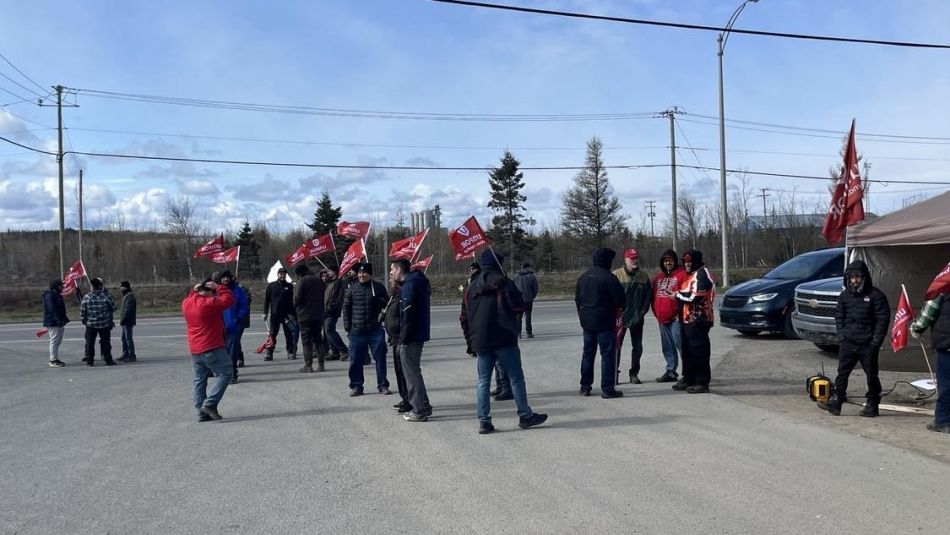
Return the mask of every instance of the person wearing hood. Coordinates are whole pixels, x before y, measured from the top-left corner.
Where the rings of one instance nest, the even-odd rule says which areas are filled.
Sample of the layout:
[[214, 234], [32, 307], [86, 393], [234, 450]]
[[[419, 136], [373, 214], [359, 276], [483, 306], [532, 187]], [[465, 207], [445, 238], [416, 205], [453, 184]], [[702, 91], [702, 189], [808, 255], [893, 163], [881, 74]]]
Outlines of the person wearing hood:
[[661, 345], [663, 354], [666, 361], [666, 370], [664, 374], [656, 379], [656, 382], [677, 382], [678, 378], [677, 371], [678, 355], [681, 350], [681, 325], [677, 316], [678, 305], [676, 295], [687, 276], [686, 272], [679, 264], [679, 257], [673, 249], [668, 249], [661, 255], [660, 270], [653, 279], [651, 308], [659, 326]]
[[641, 359], [643, 351], [642, 341], [645, 316], [650, 309], [651, 293], [651, 281], [649, 275], [640, 268], [639, 252], [634, 247], [625, 251], [623, 265], [613, 272], [624, 288], [625, 298], [622, 308], [622, 322], [617, 340], [617, 382], [619, 382], [620, 364], [623, 340], [625, 334], [629, 329], [631, 345], [631, 367], [629, 371], [629, 379], [631, 384], [641, 384], [639, 377]]
[[532, 319], [533, 303], [539, 291], [538, 282], [534, 272], [533, 267], [530, 263], [526, 262], [522, 264], [521, 269], [515, 276], [513, 280], [515, 286], [521, 293], [526, 305], [525, 311], [518, 315], [519, 329], [519, 339], [521, 335], [522, 319], [524, 323], [524, 331], [527, 338], [534, 338], [531, 319]]
[[234, 299], [233, 304], [222, 312], [226, 334], [226, 350], [232, 362], [233, 373], [230, 378], [231, 384], [236, 384], [238, 380], [238, 362], [241, 358], [241, 339], [244, 331], [243, 320], [249, 313], [249, 303], [243, 289], [237, 282], [232, 272], [226, 270], [212, 274], [212, 278], [214, 282], [229, 289]]
[[133, 336], [133, 329], [136, 324], [137, 308], [137, 303], [135, 294], [132, 290], [129, 281], [122, 281], [119, 286], [122, 295], [120, 303], [120, 324], [122, 332], [121, 337], [123, 352], [122, 356], [118, 360], [124, 362], [136, 362], [136, 357]]
[[476, 411], [479, 422], [478, 434], [490, 434], [495, 429], [492, 423], [489, 390], [496, 363], [500, 362], [508, 376], [519, 419], [519, 428], [526, 429], [542, 424], [547, 420], [547, 415], [534, 412], [528, 404], [525, 381], [518, 342], [519, 329], [516, 315], [522, 312], [526, 306], [521, 293], [505, 275], [500, 266], [503, 258], [486, 248], [481, 257], [482, 272], [474, 277], [464, 291], [461, 319], [470, 334], [472, 350], [477, 353], [477, 366]]
[[860, 413], [861, 417], [878, 417], [882, 387], [880, 382], [878, 364], [880, 347], [887, 336], [891, 313], [886, 295], [874, 286], [867, 265], [861, 261], [853, 261], [846, 267], [844, 275], [845, 288], [838, 297], [835, 316], [839, 351], [839, 363], [832, 394], [828, 401], [818, 406], [833, 415], [840, 415], [842, 406], [847, 400], [847, 391], [850, 374], [856, 365], [860, 363], [866, 375], [868, 388], [865, 406]]
[[48, 329], [49, 343], [49, 367], [58, 368], [66, 366], [58, 357], [59, 349], [63, 339], [65, 325], [70, 321], [66, 313], [65, 303], [62, 296], [63, 282], [59, 279], [55, 279], [50, 282], [48, 289], [42, 293], [43, 309], [43, 326]]
[[101, 357], [107, 366], [115, 365], [112, 355], [111, 332], [114, 325], [113, 314], [115, 307], [114, 300], [105, 288], [103, 281], [99, 278], [94, 278], [90, 280], [92, 291], [83, 297], [80, 306], [81, 321], [86, 328], [85, 333], [85, 363], [90, 367], [94, 365], [95, 341], [98, 336], [99, 339]]
[[607, 248], [599, 248], [592, 253], [592, 267], [583, 273], [577, 281], [575, 292], [575, 302], [581, 326], [583, 330], [583, 346], [581, 367], [580, 396], [590, 396], [594, 375], [594, 363], [598, 345], [601, 353], [601, 387], [602, 397], [607, 399], [623, 397], [623, 393], [616, 389], [616, 354], [615, 331], [618, 310], [622, 307], [625, 301], [624, 289], [620, 282], [610, 271], [611, 265], [616, 255], [614, 250]]
[[[349, 378], [350, 396], [361, 396], [364, 391], [364, 362], [368, 362], [370, 351], [374, 359], [378, 392], [385, 395], [391, 395], [390, 384], [387, 378], [385, 333], [381, 323], [381, 317], [388, 301], [388, 294], [385, 286], [373, 279], [373, 267], [371, 263], [360, 263], [357, 269], [358, 282], [349, 286], [345, 293], [342, 314], [344, 328], [348, 335], [350, 344]], [[411, 390], [409, 367], [404, 358], [403, 369]], [[402, 337], [408, 336], [407, 332], [401, 332]], [[405, 282], [402, 290], [405, 294]]]
[[685, 391], [691, 394], [708, 393], [711, 378], [710, 359], [711, 350], [709, 336], [709, 332], [714, 322], [713, 304], [715, 296], [714, 280], [703, 262], [702, 251], [691, 250], [684, 253], [682, 258], [686, 276], [676, 295], [679, 302], [679, 319], [681, 323], [682, 353], [683, 360], [682, 375], [680, 379], [672, 388], [677, 391]]

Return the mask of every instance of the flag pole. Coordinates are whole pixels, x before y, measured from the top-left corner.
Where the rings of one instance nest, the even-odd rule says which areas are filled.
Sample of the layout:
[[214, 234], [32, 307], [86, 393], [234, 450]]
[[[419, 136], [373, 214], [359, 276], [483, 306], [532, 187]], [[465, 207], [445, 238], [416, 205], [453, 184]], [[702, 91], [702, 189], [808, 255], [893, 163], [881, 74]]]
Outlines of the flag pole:
[[[368, 258], [365, 245], [365, 241], [361, 236], [360, 240], [362, 247], [362, 259], [366, 259]], [[375, 289], [372, 279], [370, 282], [371, 293], [374, 298], [376, 297]]]
[[236, 260], [235, 277], [236, 279], [239, 275], [239, 271], [240, 255], [240, 244], [236, 247], [238, 248], [238, 252]]
[[924, 345], [922, 341], [918, 339], [918, 343], [920, 344], [931, 378], [931, 379], [936, 385], [936, 380], [934, 374]]
[[325, 270], [330, 271], [332, 271], [318, 258], [320, 257], [313, 257], [318, 260], [318, 261]]
[[508, 277], [506, 272], [497, 255], [490, 244], [488, 247], [492, 254], [496, 262], [499, 266], [503, 274], [506, 278]]

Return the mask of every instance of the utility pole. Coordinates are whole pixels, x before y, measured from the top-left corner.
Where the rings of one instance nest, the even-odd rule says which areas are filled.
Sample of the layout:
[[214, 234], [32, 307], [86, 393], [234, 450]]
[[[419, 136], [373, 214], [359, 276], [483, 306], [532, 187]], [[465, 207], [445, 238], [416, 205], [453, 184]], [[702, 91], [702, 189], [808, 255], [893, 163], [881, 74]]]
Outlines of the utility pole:
[[64, 234], [65, 228], [64, 205], [64, 184], [63, 161], [64, 157], [63, 148], [62, 98], [63, 86], [57, 85], [55, 88], [57, 96], [58, 143], [57, 161], [58, 165], [58, 183], [59, 205], [59, 261], [60, 259], [59, 273], [65, 274], [64, 248]]
[[[660, 114], [660, 116], [669, 118], [670, 124], [670, 143], [671, 165], [672, 205], [671, 209], [672, 219], [672, 247], [675, 251], [677, 247], [678, 231], [678, 208], [677, 187], [676, 164], [675, 123], [675, 114], [684, 114], [685, 112], [675, 105]], [[651, 228], [652, 226], [652, 216], [651, 218]]]
[[766, 227], [768, 226], [767, 213], [766, 197], [771, 196], [765, 192], [770, 190], [767, 188], [761, 188], [760, 190], [762, 193], [756, 196], [762, 197], [763, 207], [763, 223]]
[[79, 231], [78, 235], [79, 249], [79, 258], [81, 262], [83, 259], [83, 228], [84, 230], [83, 221], [84, 205], [83, 190], [83, 171], [81, 168], [79, 172], [78, 193], [79, 221]]
[[654, 210], [655, 204], [655, 200], [648, 200], [650, 201], [645, 201], [645, 205], [648, 209], [647, 215], [651, 221], [651, 238], [655, 236], [654, 223], [654, 218], [656, 215]]

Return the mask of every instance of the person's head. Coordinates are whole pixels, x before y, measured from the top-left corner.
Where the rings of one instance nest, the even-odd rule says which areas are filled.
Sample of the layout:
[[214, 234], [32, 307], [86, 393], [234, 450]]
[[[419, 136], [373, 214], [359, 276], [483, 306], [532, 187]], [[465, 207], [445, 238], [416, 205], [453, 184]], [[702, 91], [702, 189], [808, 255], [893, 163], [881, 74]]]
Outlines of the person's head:
[[490, 248], [486, 248], [481, 255], [480, 262], [482, 269], [500, 269], [504, 262], [505, 258], [502, 254], [493, 252]]
[[360, 263], [357, 269], [357, 275], [359, 282], [363, 283], [367, 283], [371, 281], [373, 276], [373, 268], [371, 263], [365, 262], [367, 263]]
[[325, 269], [324, 269], [319, 272], [320, 279], [325, 283], [329, 281], [329, 271]]
[[866, 265], [863, 261], [858, 260], [850, 263], [845, 270], [845, 283], [847, 288], [857, 293], [862, 293], [868, 283], [870, 274]]
[[98, 278], [93, 278], [90, 280], [90, 284], [93, 290], [96, 291], [102, 290], [104, 285], [102, 280], [101, 279], [97, 277]]
[[220, 273], [220, 279], [219, 284], [227, 286], [231, 284], [234, 280], [234, 274], [228, 270], [225, 270]]
[[125, 280], [120, 282], [119, 286], [121, 291], [124, 293], [131, 291], [131, 286], [129, 281]]
[[625, 266], [628, 271], [632, 271], [640, 268], [640, 258], [638, 250], [634, 248], [630, 248], [625, 251], [624, 256], [624, 262]]
[[310, 274], [309, 267], [305, 264], [298, 264], [294, 269], [295, 273], [298, 277], [298, 278]]
[[609, 270], [616, 255], [615, 250], [608, 248], [598, 248], [592, 252], [592, 265], [601, 267]]
[[533, 268], [532, 264], [529, 262], [525, 262], [521, 265], [521, 269], [525, 270], [529, 270]]
[[206, 297], [213, 294], [213, 289], [216, 284], [213, 279], [213, 276], [207, 278], [202, 282], [194, 286], [194, 291], [198, 294]]
[[278, 269], [277, 275], [277, 279], [281, 282], [285, 282], [287, 277], [288, 271], [284, 268], [282, 267]]
[[351, 281], [357, 278], [357, 274], [356, 269], [350, 269], [346, 274], [346, 278]]
[[63, 286], [63, 281], [60, 279], [52, 279], [49, 284], [49, 289], [57, 293], [62, 292]]
[[660, 266], [663, 271], [668, 274], [672, 272], [676, 267], [678, 263], [678, 257], [676, 253], [673, 249], [667, 249], [663, 254], [661, 258]]
[[400, 259], [393, 260], [390, 265], [390, 277], [393, 281], [402, 282], [411, 270], [411, 264], [406, 258], [398, 258]]
[[477, 262], [472, 262], [469, 267], [468, 271], [470, 276], [473, 276], [481, 272], [481, 265]]
[[683, 266], [687, 273], [691, 273], [703, 267], [703, 259], [702, 252], [697, 250], [691, 250], [684, 253], [682, 258]]

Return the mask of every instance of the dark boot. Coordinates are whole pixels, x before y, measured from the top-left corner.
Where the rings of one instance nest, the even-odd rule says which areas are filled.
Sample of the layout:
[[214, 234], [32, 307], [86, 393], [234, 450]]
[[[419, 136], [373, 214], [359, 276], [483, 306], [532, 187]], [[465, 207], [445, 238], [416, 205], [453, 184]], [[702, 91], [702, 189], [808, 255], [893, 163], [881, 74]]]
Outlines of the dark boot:
[[325, 371], [326, 351], [324, 345], [318, 345], [316, 349], [317, 363], [317, 367], [316, 371], [321, 372]]
[[266, 350], [266, 353], [264, 359], [266, 361], [273, 361], [274, 350], [275, 349], [271, 348]]
[[841, 414], [841, 408], [843, 404], [843, 396], [840, 396], [836, 393], [834, 393], [827, 402], [819, 402], [818, 405], [819, 408], [827, 411], [831, 414], [837, 416]]
[[860, 416], [867, 417], [875, 417], [879, 416], [879, 399], [877, 398], [868, 397], [865, 406], [860, 413]]
[[313, 372], [313, 359], [312, 348], [304, 346], [303, 350], [303, 354], [305, 362], [304, 366], [297, 370], [301, 373], [309, 373]]
[[340, 353], [340, 360], [344, 362], [349, 360], [348, 349], [343, 349]]

